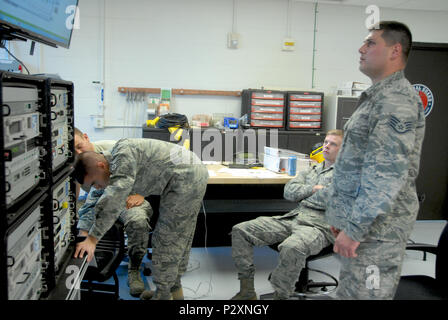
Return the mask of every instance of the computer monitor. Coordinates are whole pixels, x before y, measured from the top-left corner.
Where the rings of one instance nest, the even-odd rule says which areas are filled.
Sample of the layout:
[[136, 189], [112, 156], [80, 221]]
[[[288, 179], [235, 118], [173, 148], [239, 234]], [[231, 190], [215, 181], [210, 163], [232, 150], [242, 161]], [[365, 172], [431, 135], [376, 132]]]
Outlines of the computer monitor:
[[19, 39], [28, 39], [49, 45], [55, 47], [60, 46], [65, 48], [69, 48], [74, 24], [75, 10], [78, 4], [78, 0], [0, 0], [0, 38], [8, 40]]

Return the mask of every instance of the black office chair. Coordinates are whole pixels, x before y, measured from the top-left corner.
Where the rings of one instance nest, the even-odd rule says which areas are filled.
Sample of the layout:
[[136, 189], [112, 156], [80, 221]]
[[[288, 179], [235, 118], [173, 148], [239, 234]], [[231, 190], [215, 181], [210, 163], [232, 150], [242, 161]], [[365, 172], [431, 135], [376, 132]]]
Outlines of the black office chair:
[[[108, 231], [97, 244], [95, 254], [96, 267], [91, 265], [87, 269], [81, 284], [81, 299], [119, 299], [119, 280], [116, 271], [123, 259], [125, 254], [124, 233], [124, 227], [122, 223], [117, 221]], [[105, 283], [109, 278], [113, 277], [114, 283], [110, 284]], [[80, 236], [80, 241], [84, 240]]]
[[406, 250], [412, 250], [421, 251], [425, 253], [431, 253], [436, 255], [435, 278], [423, 275], [409, 275], [401, 277], [394, 299], [397, 300], [448, 300], [448, 295], [447, 291], [448, 285], [448, 224], [446, 224], [442, 232], [437, 246], [426, 244], [408, 244]]
[[[306, 260], [305, 267], [301, 271], [298, 280], [295, 285], [295, 290], [292, 296], [301, 299], [306, 297], [317, 296], [331, 293], [337, 288], [338, 284], [338, 280], [330, 274], [320, 270], [313, 269], [308, 266], [309, 262], [330, 256], [333, 254], [333, 245], [331, 244], [320, 251], [318, 254], [309, 256]], [[331, 279], [333, 281], [320, 281], [316, 282], [310, 279], [309, 278], [309, 271], [311, 271], [323, 274]], [[272, 299], [273, 293], [268, 294], [260, 295], [260, 300], [267, 299]], [[278, 247], [280, 243], [274, 244], [269, 246], [276, 251], [279, 251]], [[333, 287], [332, 289], [328, 289], [328, 287]], [[315, 290], [316, 288], [320, 288], [320, 290]]]

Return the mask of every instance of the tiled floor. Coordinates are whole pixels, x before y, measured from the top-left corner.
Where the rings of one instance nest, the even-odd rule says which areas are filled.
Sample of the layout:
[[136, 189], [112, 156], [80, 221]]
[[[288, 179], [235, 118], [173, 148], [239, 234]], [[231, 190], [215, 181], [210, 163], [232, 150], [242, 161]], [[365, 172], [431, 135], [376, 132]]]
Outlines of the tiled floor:
[[[192, 300], [229, 300], [239, 289], [239, 283], [232, 259], [230, 247], [211, 247], [207, 248], [192, 248], [188, 270], [182, 279], [185, 299]], [[254, 259], [257, 270], [255, 278], [255, 286], [257, 294], [262, 295], [273, 291], [267, 277], [277, 263], [277, 252], [266, 247], [254, 249]], [[421, 253], [408, 251], [403, 265], [402, 274], [422, 274], [434, 277], [435, 269], [435, 256], [429, 254], [427, 261], [422, 261]], [[441, 232], [446, 221], [417, 221], [411, 236], [412, 241], [433, 244], [437, 244]], [[337, 278], [339, 273], [339, 263], [337, 257], [333, 256], [310, 262], [310, 268], [322, 270], [331, 274]], [[127, 285], [127, 263], [123, 262], [118, 271], [120, 283], [120, 298], [124, 300], [135, 300], [139, 299], [129, 295], [129, 289]], [[145, 284], [148, 288], [155, 289], [151, 277], [145, 277]], [[310, 272], [310, 277], [314, 280], [324, 280], [320, 274]]]

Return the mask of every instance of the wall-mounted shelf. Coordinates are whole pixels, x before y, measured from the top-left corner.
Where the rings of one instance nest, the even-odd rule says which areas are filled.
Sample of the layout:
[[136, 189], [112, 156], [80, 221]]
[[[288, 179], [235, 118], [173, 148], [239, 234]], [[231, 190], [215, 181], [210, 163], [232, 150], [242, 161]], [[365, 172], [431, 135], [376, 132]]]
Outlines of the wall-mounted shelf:
[[[204, 95], [227, 96], [232, 96], [241, 97], [241, 91], [235, 91], [213, 90], [209, 90], [187, 89], [172, 89], [171, 91], [173, 95]], [[148, 88], [126, 87], [118, 87], [118, 91], [122, 93], [137, 93], [156, 94], [160, 94], [162, 88]]]

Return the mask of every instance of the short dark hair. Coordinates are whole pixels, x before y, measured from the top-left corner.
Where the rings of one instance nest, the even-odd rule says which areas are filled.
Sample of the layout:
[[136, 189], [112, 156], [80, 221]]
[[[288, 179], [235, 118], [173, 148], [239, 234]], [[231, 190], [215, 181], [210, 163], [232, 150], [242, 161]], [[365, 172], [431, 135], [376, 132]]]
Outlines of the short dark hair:
[[395, 21], [380, 21], [379, 23], [375, 24], [369, 29], [370, 31], [379, 30], [383, 30], [382, 37], [388, 45], [392, 45], [397, 43], [401, 43], [404, 60], [406, 62], [410, 53], [412, 44], [412, 34], [409, 28], [403, 23]]
[[86, 167], [83, 160], [78, 156], [77, 155], [75, 162], [73, 166], [74, 169], [72, 173], [72, 177], [81, 185], [85, 184], [84, 183], [84, 177], [86, 176], [87, 172]]
[[97, 161], [106, 161], [102, 154], [91, 151], [86, 151], [76, 156], [75, 162], [73, 166], [73, 171], [71, 175], [79, 184], [83, 185], [85, 176], [94, 168]]

